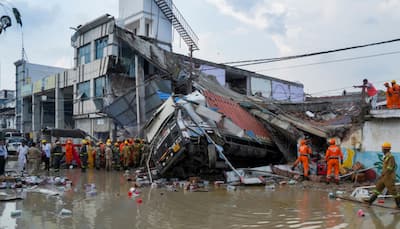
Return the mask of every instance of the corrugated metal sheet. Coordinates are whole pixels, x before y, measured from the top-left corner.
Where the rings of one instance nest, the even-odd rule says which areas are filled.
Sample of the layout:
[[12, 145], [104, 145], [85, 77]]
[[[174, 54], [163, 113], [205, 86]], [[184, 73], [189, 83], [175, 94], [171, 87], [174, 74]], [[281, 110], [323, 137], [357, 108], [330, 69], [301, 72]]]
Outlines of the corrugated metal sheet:
[[[121, 125], [125, 127], [131, 127], [137, 125], [136, 100], [136, 90], [132, 90], [125, 94], [126, 95], [121, 96], [116, 99], [109, 105], [103, 108], [103, 112], [107, 114], [114, 119]], [[150, 118], [153, 114], [156, 109], [163, 103], [158, 94], [157, 93], [158, 86], [153, 82], [145, 87], [145, 94], [146, 120]]]
[[215, 94], [209, 91], [205, 90], [202, 94], [206, 97], [208, 106], [210, 107], [214, 107], [218, 108], [218, 112], [222, 113], [226, 116], [230, 118], [233, 122], [241, 128], [247, 130], [245, 131], [250, 131], [254, 132], [257, 137], [265, 138], [269, 138], [270, 135], [264, 127], [262, 123], [258, 121], [258, 120], [245, 110], [236, 102], [231, 100]]
[[147, 141], [151, 142], [161, 126], [162, 126], [166, 119], [175, 111], [174, 102], [171, 96], [154, 114], [155, 115], [152, 120], [147, 123], [146, 129], [146, 133]]

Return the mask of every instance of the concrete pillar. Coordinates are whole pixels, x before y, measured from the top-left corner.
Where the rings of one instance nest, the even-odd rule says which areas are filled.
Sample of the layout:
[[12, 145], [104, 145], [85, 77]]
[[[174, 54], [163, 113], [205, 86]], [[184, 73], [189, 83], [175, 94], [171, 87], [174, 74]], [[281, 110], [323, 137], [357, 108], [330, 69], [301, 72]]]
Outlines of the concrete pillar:
[[73, 85], [73, 95], [72, 97], [74, 102], [73, 103], [73, 116], [76, 115], [80, 114], [79, 113], [79, 102], [77, 100], [78, 93], [77, 92], [77, 85], [75, 82]]
[[[29, 117], [29, 108], [31, 108], [28, 103], [25, 102], [24, 99], [21, 99], [22, 106], [21, 113], [21, 133], [25, 133], [31, 130], [32, 126], [29, 129], [28, 125], [27, 127], [25, 127], [25, 123], [28, 123], [31, 119], [31, 117]], [[32, 101], [32, 98], [31, 99]]]
[[41, 127], [40, 125], [41, 115], [41, 105], [40, 96], [34, 95], [33, 93], [32, 98], [32, 130], [33, 132], [38, 131], [40, 131]]
[[95, 42], [96, 41], [94, 41], [90, 43], [90, 48], [91, 52], [90, 50], [91, 55], [90, 56], [90, 61], [88, 62], [93, 62], [91, 61], [95, 60], [96, 51]]
[[64, 113], [64, 97], [62, 89], [60, 87], [60, 75], [57, 75], [56, 78], [55, 97], [55, 128], [65, 128]]
[[248, 76], [246, 78], [246, 94], [247, 96], [251, 96], [251, 78], [252, 77]]
[[142, 133], [141, 129], [145, 122], [145, 91], [144, 80], [143, 59], [141, 58], [137, 55], [135, 55], [135, 63], [136, 69], [135, 67], [136, 83], [136, 100], [137, 118], [137, 122], [138, 128], [137, 132], [139, 137], [142, 137]]
[[146, 36], [145, 31], [145, 18], [143, 17], [141, 17], [139, 23], [139, 28], [138, 35]]

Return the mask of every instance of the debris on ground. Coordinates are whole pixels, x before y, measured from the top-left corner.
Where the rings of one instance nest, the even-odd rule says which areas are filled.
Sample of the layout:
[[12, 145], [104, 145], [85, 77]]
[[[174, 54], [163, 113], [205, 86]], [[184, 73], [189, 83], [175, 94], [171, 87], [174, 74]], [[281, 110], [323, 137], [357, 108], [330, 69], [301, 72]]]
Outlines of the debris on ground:
[[60, 211], [59, 216], [63, 217], [67, 217], [72, 216], [72, 211], [64, 208]]

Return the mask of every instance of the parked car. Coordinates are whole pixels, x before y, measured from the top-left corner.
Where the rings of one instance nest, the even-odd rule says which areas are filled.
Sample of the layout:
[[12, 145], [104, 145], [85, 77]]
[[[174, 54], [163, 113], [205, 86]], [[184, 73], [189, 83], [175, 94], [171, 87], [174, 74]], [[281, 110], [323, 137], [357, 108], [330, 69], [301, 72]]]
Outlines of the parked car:
[[23, 136], [22, 133], [18, 132], [6, 132], [5, 131], [4, 136], [6, 139], [14, 137], [21, 137]]
[[23, 141], [25, 141], [26, 140], [22, 137], [11, 137], [6, 140], [6, 144], [7, 150], [10, 155], [15, 155], [17, 150], [19, 146], [21, 146]]

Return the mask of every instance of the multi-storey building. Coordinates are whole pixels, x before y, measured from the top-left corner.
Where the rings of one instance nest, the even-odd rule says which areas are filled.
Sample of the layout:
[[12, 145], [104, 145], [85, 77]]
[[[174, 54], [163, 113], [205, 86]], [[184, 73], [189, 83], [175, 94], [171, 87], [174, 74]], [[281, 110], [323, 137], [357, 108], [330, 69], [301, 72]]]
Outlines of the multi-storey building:
[[[17, 73], [17, 121], [20, 131], [38, 133], [43, 128], [47, 127], [64, 128], [78, 128], [84, 130], [90, 134], [102, 139], [115, 136], [115, 131], [121, 123], [102, 112], [103, 108], [130, 91], [134, 91], [138, 75], [145, 79], [159, 72], [157, 67], [144, 58], [138, 58], [140, 53], [132, 49], [132, 45], [118, 34], [122, 31], [126, 31], [133, 35], [138, 35], [167, 52], [171, 51], [172, 30], [173, 22], [180, 18], [167, 17], [168, 13], [167, 7], [174, 7], [170, 1], [158, 1], [136, 0], [132, 1], [120, 0], [120, 19], [116, 19], [112, 16], [107, 14], [83, 25], [76, 27], [76, 31], [71, 38], [71, 44], [74, 49], [74, 67], [69, 69], [52, 68], [53, 72], [42, 72], [41, 78], [27, 80], [26, 69], [27, 63], [23, 61], [16, 61]], [[221, 65], [198, 59], [191, 59], [201, 71], [215, 76], [222, 85], [230, 87], [236, 91], [250, 95], [260, 91], [262, 96], [274, 99], [293, 101], [303, 101], [303, 84], [290, 82], [227, 66]], [[136, 101], [128, 96], [121, 99], [127, 101], [117, 108], [122, 112], [129, 113], [128, 117], [136, 116], [135, 112], [125, 112], [134, 108]], [[163, 82], [165, 92], [171, 92], [171, 87], [167, 82]], [[192, 40], [186, 38], [192, 49], [198, 48]], [[189, 57], [183, 57], [186, 61], [190, 61]], [[173, 55], [182, 59], [179, 55]]]

